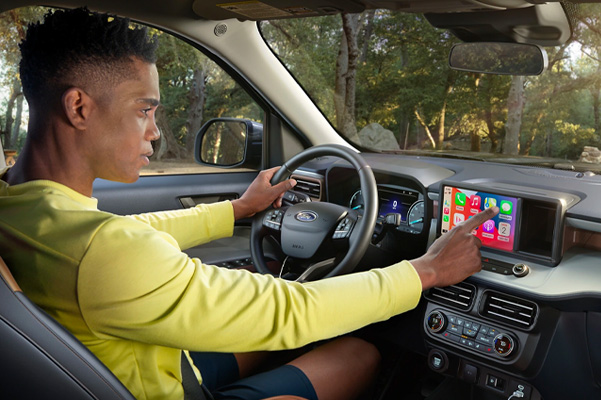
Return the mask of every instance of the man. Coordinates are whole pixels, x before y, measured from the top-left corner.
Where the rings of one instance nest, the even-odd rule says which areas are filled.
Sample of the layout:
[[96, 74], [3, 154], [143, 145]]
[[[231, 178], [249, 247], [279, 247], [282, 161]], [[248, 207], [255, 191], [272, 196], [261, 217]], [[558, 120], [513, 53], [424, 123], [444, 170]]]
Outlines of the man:
[[485, 210], [434, 243], [423, 257], [381, 269], [301, 285], [243, 271], [223, 270], [188, 257], [180, 250], [232, 234], [234, 220], [250, 216], [274, 203], [278, 207], [281, 195], [295, 184], [290, 179], [272, 187], [269, 182], [276, 169], [262, 171], [240, 199], [191, 209], [123, 217], [99, 211], [91, 192], [96, 178], [133, 183], [152, 154], [151, 142], [160, 137], [154, 118], [160, 99], [154, 52], [156, 46], [143, 29], [130, 29], [128, 21], [79, 9], [48, 14], [43, 23], [30, 26], [22, 46], [21, 79], [30, 110], [27, 142], [16, 165], [3, 173], [0, 183], [0, 255], [5, 259], [25, 293], [72, 332], [106, 364], [137, 398], [182, 398], [181, 349], [190, 350], [198, 379], [208, 384], [216, 398], [258, 399], [278, 395], [295, 395], [310, 399], [351, 399], [366, 388], [378, 369], [379, 355], [372, 345], [351, 337], [334, 340], [270, 372], [231, 383], [250, 374], [262, 355], [255, 351], [289, 349], [347, 333], [373, 322], [384, 320], [415, 307], [423, 289], [457, 283], [481, 268], [478, 240], [470, 232], [499, 210]]

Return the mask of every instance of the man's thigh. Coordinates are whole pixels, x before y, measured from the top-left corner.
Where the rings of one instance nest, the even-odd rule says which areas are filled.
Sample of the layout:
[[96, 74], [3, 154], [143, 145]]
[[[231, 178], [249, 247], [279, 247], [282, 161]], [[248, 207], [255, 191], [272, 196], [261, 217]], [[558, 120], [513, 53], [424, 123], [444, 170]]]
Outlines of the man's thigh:
[[225, 353], [196, 353], [192, 352], [191, 356], [196, 366], [200, 371], [205, 385], [211, 392], [216, 400], [235, 399], [245, 400], [262, 399], [282, 395], [292, 395], [301, 397], [311, 400], [317, 400], [317, 396], [311, 383], [305, 374], [297, 367], [290, 365], [283, 365], [272, 370], [251, 376], [243, 379], [239, 379], [238, 365], [233, 354]]

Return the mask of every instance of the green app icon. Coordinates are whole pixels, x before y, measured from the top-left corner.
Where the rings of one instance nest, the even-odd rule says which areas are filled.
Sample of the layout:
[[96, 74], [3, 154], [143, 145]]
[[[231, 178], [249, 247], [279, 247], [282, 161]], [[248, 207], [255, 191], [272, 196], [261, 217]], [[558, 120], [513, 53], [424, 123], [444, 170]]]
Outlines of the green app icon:
[[500, 213], [505, 214], [511, 214], [512, 212], [513, 206], [512, 202], [503, 200], [500, 203]]
[[463, 193], [456, 193], [455, 199], [455, 203], [460, 206], [464, 206], [466, 203], [466, 195]]
[[450, 219], [448, 215], [444, 215], [443, 217], [443, 221], [445, 222], [449, 222], [449, 218]]

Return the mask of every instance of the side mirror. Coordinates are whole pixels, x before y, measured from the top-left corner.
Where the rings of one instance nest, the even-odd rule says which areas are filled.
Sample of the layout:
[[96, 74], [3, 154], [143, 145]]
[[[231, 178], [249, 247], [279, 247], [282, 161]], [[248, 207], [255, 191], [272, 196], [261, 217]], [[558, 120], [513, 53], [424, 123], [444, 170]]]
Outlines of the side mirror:
[[471, 43], [460, 43], [453, 46], [450, 52], [449, 59], [449, 66], [453, 69], [463, 71], [484, 73], [506, 75], [540, 75], [548, 65], [548, 59], [545, 50], [538, 45], [518, 43], [490, 42], [473, 42]]
[[238, 167], [257, 169], [261, 168], [263, 125], [259, 123], [245, 119], [223, 118], [211, 119], [200, 128], [195, 140], [195, 161], [200, 164], [229, 168]]

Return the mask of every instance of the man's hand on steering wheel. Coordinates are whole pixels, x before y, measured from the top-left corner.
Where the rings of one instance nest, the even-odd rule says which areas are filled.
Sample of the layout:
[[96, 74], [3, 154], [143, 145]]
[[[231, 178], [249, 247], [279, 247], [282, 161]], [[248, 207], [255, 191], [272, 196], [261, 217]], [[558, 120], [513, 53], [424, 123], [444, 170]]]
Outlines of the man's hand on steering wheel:
[[241, 198], [232, 201], [232, 205], [234, 210], [234, 216], [236, 220], [243, 218], [250, 217], [272, 205], [277, 208], [281, 207], [282, 197], [285, 192], [293, 188], [296, 184], [295, 179], [288, 179], [272, 186], [270, 182], [274, 174], [278, 171], [280, 167], [275, 167], [270, 169], [261, 171], [242, 196]]

